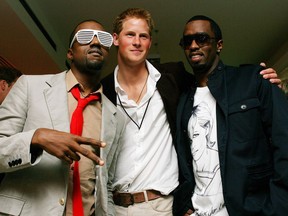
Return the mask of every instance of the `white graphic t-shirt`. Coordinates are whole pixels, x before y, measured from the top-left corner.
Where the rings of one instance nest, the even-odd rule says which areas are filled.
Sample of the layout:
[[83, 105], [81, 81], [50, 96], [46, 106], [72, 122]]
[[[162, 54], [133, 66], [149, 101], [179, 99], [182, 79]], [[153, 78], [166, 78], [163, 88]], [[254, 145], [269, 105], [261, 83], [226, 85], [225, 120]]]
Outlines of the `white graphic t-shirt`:
[[192, 201], [195, 212], [191, 215], [196, 216], [228, 216], [224, 201], [222, 189], [220, 170], [218, 150], [217, 137], [216, 110], [216, 102], [209, 90], [208, 87], [197, 88], [194, 98], [193, 112], [192, 113], [188, 125], [188, 132], [191, 142], [190, 146], [193, 159], [192, 163], [196, 184], [192, 197]]

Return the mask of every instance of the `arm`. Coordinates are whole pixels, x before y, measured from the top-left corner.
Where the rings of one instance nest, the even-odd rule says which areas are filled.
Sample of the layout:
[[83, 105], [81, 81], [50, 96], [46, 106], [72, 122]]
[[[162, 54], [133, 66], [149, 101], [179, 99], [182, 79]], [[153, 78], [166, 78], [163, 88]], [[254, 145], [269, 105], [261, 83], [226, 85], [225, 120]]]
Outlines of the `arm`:
[[288, 111], [288, 103], [283, 93], [277, 86], [271, 85], [263, 79], [259, 79], [259, 83], [258, 91], [259, 99], [261, 103], [262, 110], [262, 120], [267, 134], [271, 139], [271, 148], [273, 156], [273, 160], [274, 174], [270, 181], [270, 199], [274, 210], [276, 214], [274, 215], [285, 215], [288, 210], [287, 202], [288, 204], [288, 168], [287, 170], [288, 162], [288, 146], [287, 142], [288, 138]]
[[[79, 159], [78, 153], [82, 154], [98, 163], [103, 164], [103, 161], [91, 152], [86, 150], [79, 145], [81, 144], [85, 144], [102, 147], [106, 145], [101, 142], [73, 135], [69, 133], [48, 129], [53, 127], [49, 113], [46, 109], [45, 99], [44, 101], [43, 93], [39, 87], [39, 80], [31, 77], [22, 76], [16, 83], [11, 90], [3, 104], [0, 107], [0, 172], [9, 172], [35, 165], [39, 162], [43, 153], [43, 150], [71, 164], [72, 159], [77, 160]], [[61, 128], [65, 128], [64, 123], [61, 123]], [[67, 116], [67, 124], [69, 127], [69, 121]], [[34, 81], [38, 82], [38, 85], [35, 85]]]

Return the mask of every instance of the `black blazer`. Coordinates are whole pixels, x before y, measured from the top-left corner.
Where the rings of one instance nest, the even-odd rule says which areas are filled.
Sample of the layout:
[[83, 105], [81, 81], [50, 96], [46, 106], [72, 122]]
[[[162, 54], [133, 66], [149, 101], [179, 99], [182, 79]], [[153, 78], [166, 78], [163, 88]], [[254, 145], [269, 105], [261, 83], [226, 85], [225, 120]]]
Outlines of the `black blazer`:
[[[164, 106], [171, 131], [173, 139], [175, 139], [176, 127], [176, 114], [179, 98], [182, 93], [187, 90], [190, 85], [194, 83], [194, 76], [186, 71], [182, 62], [172, 62], [170, 63], [158, 64], [154, 64], [154, 67], [161, 73], [161, 77], [157, 83], [157, 88], [160, 94], [164, 104]], [[103, 86], [103, 91], [106, 96], [116, 105], [116, 96], [114, 81], [114, 72], [103, 78], [101, 82]]]
[[[220, 166], [225, 205], [230, 216], [270, 216], [274, 215], [281, 216], [286, 216], [288, 211], [288, 103], [283, 93], [278, 87], [263, 79], [259, 72], [263, 69], [258, 66], [247, 65], [240, 68], [225, 66], [221, 61], [218, 66], [208, 78], [208, 87], [216, 101], [217, 134]], [[191, 198], [195, 185], [192, 166], [192, 159], [189, 140], [187, 133], [187, 127], [193, 105], [195, 89], [193, 89], [182, 96], [179, 103], [177, 122], [177, 140], [175, 146], [178, 155], [180, 174], [180, 185], [174, 192], [174, 215], [184, 215], [188, 208], [192, 208]]]

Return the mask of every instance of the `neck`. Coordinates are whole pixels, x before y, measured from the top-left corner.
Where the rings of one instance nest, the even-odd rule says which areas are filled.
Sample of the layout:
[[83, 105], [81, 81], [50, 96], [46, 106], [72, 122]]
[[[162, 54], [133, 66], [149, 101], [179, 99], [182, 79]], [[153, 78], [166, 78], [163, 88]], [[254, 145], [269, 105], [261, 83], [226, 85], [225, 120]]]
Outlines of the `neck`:
[[71, 68], [72, 72], [77, 80], [81, 85], [82, 89], [81, 88], [83, 96], [84, 95], [87, 95], [99, 89], [100, 87], [100, 73], [82, 73], [77, 70], [73, 70], [73, 68]]
[[148, 74], [148, 70], [146, 67], [146, 63], [145, 62], [136, 65], [118, 64], [119, 71], [118, 69], [118, 74], [117, 78], [119, 83], [121, 86], [124, 85], [131, 86], [136, 85], [140, 83], [143, 83], [144, 80], [146, 80]]
[[147, 69], [145, 64], [141, 65], [132, 67], [128, 66], [119, 65], [119, 71], [118, 69], [117, 79], [122, 88], [123, 88], [128, 96], [129, 99], [133, 100], [138, 104], [141, 100], [145, 94], [147, 89], [147, 85], [146, 85], [149, 74], [148, 69]]
[[205, 68], [201, 70], [194, 70], [193, 68], [194, 75], [195, 73], [196, 83], [198, 87], [203, 87], [207, 86], [207, 83], [209, 74], [211, 74], [217, 66], [220, 60], [218, 55], [217, 55], [214, 61], [210, 67], [209, 68]]

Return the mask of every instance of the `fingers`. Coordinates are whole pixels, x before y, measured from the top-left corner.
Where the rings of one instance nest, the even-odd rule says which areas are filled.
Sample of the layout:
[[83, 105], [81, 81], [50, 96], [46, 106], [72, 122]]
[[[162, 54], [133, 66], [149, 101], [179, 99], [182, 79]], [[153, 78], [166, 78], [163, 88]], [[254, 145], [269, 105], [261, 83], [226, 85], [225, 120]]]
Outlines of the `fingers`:
[[261, 66], [266, 68], [266, 64], [263, 62], [260, 63]]
[[43, 128], [41, 129], [37, 129], [32, 137], [31, 146], [34, 145], [44, 150], [48, 153], [55, 156], [60, 159], [65, 161], [71, 164], [74, 161], [80, 160], [80, 154], [94, 161], [99, 165], [103, 165], [104, 161], [94, 151], [83, 148], [82, 144], [91, 146], [94, 150], [105, 147], [106, 143], [101, 141], [90, 138], [83, 137], [64, 132], [54, 130], [50, 129]]
[[[71, 149], [74, 153], [76, 159], [77, 154], [80, 154], [92, 160], [97, 164], [101, 166], [104, 165], [104, 161], [100, 158], [99, 152], [97, 156], [97, 151], [98, 149], [100, 153], [100, 148], [102, 148], [106, 146], [106, 143], [101, 141], [90, 138], [78, 136], [76, 136], [74, 137], [75, 141], [73, 147], [71, 145]], [[89, 148], [81, 146], [84, 145], [91, 146], [92, 151]], [[70, 157], [74, 159], [73, 157], [74, 156], [69, 153]], [[79, 157], [78, 161], [80, 159]]]
[[99, 155], [97, 155], [95, 151], [91, 150], [88, 149], [83, 147], [80, 144], [76, 151], [82, 155], [92, 160], [97, 164], [101, 166], [105, 165], [104, 164], [104, 161], [101, 159]]
[[276, 78], [276, 81], [278, 79], [277, 76], [278, 75], [274, 73], [270, 73], [268, 74], [263, 74], [263, 78], [266, 79], [271, 79]]
[[272, 68], [268, 68], [263, 70], [259, 73], [261, 74], [264, 75], [266, 74], [270, 74], [271, 75], [272, 74], [276, 76], [277, 78], [277, 74], [276, 71]]
[[74, 163], [73, 162], [73, 160], [69, 155], [65, 155], [61, 158], [59, 158], [65, 161], [70, 164]]
[[80, 155], [79, 157], [78, 153], [92, 160], [97, 164], [101, 166], [105, 165], [104, 164], [104, 162], [99, 156], [98, 157], [94, 151], [87, 149], [79, 145], [77, 146], [79, 147], [75, 148], [75, 152], [71, 151], [67, 152], [61, 156], [63, 157], [59, 158], [69, 163], [70, 164], [74, 161], [79, 161], [80, 159]]
[[269, 79], [270, 82], [275, 84], [280, 85], [281, 83], [281, 79], [279, 79], [277, 74], [275, 70], [272, 68], [268, 68], [263, 70], [259, 73], [264, 76], [262, 77], [265, 79]]
[[76, 138], [76, 142], [80, 144], [90, 145], [91, 146], [96, 147], [100, 147], [102, 148], [106, 146], [106, 143], [102, 141], [97, 140], [90, 138], [78, 136]]

